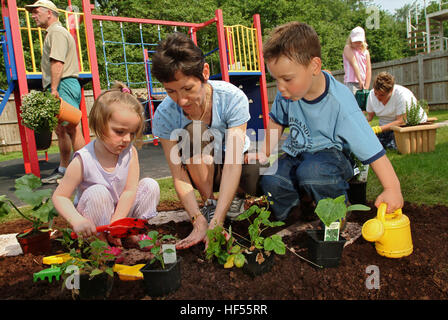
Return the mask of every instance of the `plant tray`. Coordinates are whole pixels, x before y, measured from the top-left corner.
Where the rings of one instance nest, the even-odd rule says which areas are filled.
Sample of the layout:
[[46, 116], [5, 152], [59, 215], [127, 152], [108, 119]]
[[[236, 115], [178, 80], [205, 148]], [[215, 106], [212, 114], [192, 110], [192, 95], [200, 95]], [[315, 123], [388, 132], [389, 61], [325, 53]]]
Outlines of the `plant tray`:
[[394, 132], [395, 139], [398, 151], [402, 154], [419, 153], [427, 152], [431, 152], [435, 150], [436, 132], [437, 128], [439, 128], [439, 125], [433, 123], [430, 121], [423, 124], [418, 125], [414, 126], [392, 126], [391, 128]]

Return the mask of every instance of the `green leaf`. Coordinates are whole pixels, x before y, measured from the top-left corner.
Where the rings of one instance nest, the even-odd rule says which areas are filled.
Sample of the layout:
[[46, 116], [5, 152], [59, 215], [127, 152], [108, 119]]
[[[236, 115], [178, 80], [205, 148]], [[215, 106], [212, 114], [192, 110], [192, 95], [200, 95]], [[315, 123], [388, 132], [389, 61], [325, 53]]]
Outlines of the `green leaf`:
[[22, 188], [15, 191], [14, 194], [21, 200], [25, 202], [33, 207], [39, 206], [45, 199], [49, 199], [51, 196], [54, 190], [48, 189], [34, 191], [31, 189], [27, 187], [23, 186]]
[[241, 221], [245, 219], [247, 219], [255, 213], [258, 208], [256, 205], [252, 205], [252, 206], [236, 218], [236, 221]]
[[1, 197], [0, 195], [0, 217], [4, 216], [9, 214], [11, 209], [10, 205], [7, 203], [7, 199], [6, 195], [2, 195]]
[[90, 274], [90, 279], [91, 279], [95, 276], [100, 274], [104, 272], [103, 271], [97, 268], [93, 270], [92, 271]]
[[345, 196], [343, 195], [339, 197], [334, 199], [331, 198], [321, 199], [318, 203], [315, 210], [316, 213], [324, 224], [328, 227], [331, 223], [343, 218], [346, 216], [347, 208], [345, 202]]
[[244, 265], [245, 261], [245, 256], [241, 253], [237, 254], [236, 253], [234, 260], [234, 265], [239, 268], [240, 268]]
[[110, 268], [110, 267], [105, 270], [105, 271], [109, 276], [113, 277], [114, 275], [113, 268]]
[[264, 242], [264, 246], [265, 250], [270, 251], [274, 250], [273, 251], [277, 254], [281, 255], [285, 254], [286, 250], [286, 247], [280, 235], [274, 235], [269, 238], [266, 238]]
[[347, 211], [369, 211], [371, 208], [367, 206], [360, 204], [356, 204], [349, 206], [347, 209]]
[[16, 190], [25, 189], [29, 189], [33, 190], [42, 186], [42, 182], [41, 182], [40, 178], [39, 178], [33, 174], [27, 174], [15, 180], [15, 186]]
[[230, 251], [231, 254], [235, 254], [241, 251], [241, 247], [239, 245], [235, 245], [237, 246], [232, 247]]
[[175, 240], [176, 238], [174, 236], [170, 235], [164, 235], [161, 237], [161, 241], [170, 240]]

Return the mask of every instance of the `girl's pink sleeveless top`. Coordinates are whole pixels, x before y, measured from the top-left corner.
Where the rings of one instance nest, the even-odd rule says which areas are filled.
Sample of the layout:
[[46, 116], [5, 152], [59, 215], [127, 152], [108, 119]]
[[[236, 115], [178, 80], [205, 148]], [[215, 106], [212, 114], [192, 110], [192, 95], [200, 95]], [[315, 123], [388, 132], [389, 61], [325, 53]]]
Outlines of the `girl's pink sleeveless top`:
[[87, 188], [93, 185], [98, 184], [104, 185], [109, 191], [113, 199], [115, 205], [116, 205], [124, 189], [126, 184], [129, 166], [132, 155], [132, 143], [120, 153], [115, 170], [111, 172], [108, 172], [103, 169], [95, 155], [94, 147], [95, 139], [81, 149], [74, 153], [73, 157], [80, 156], [83, 166], [83, 179], [77, 190], [77, 194], [74, 203], [76, 205], [82, 194]]
[[[367, 61], [366, 55], [367, 51], [367, 49], [363, 52], [359, 50], [352, 50], [359, 67], [360, 71], [360, 75], [363, 82], [365, 82], [366, 77]], [[344, 83], [353, 82], [357, 83], [358, 81], [355, 74], [354, 70], [351, 65], [349, 61], [346, 58], [344, 54], [343, 55], [343, 61], [345, 74], [344, 77]]]

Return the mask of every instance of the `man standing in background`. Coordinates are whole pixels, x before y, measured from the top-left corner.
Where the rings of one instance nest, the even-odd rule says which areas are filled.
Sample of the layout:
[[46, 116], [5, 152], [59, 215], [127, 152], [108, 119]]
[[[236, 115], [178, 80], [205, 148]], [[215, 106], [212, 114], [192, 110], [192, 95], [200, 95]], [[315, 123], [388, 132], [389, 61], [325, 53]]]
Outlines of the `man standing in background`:
[[[41, 63], [43, 90], [49, 90], [55, 97], [59, 97], [70, 104], [79, 109], [81, 100], [81, 87], [78, 81], [79, 68], [75, 41], [68, 31], [60, 24], [58, 16], [58, 8], [50, 0], [38, 0], [34, 4], [24, 6], [30, 13], [37, 26], [46, 30], [47, 34], [44, 41]], [[75, 125], [63, 123], [59, 123], [55, 130], [58, 140], [60, 155], [60, 164], [50, 176], [42, 179], [42, 182], [49, 184], [55, 183], [62, 178], [70, 161], [71, 150], [76, 151], [82, 148], [85, 144], [85, 140], [82, 134], [81, 128], [81, 124]]]

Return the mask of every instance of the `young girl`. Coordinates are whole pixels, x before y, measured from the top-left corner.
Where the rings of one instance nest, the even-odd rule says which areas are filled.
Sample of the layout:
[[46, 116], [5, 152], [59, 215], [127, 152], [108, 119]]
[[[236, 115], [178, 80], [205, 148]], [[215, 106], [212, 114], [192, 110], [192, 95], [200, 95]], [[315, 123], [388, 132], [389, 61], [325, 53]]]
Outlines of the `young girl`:
[[[89, 116], [90, 128], [98, 138], [91, 142], [83, 148], [76, 152], [52, 198], [55, 208], [71, 225], [74, 232], [83, 237], [88, 237], [96, 234], [96, 226], [107, 225], [122, 218], [129, 217], [144, 219], [150, 219], [157, 214], [156, 207], [159, 203], [160, 195], [159, 185], [154, 179], [146, 178], [139, 181], [139, 164], [137, 151], [132, 142], [136, 139], [141, 138], [144, 123], [142, 106], [130, 90], [121, 83], [117, 82], [113, 88], [102, 93], [94, 103]], [[108, 240], [115, 245], [121, 245], [120, 239], [114, 239], [109, 236]], [[70, 198], [76, 188], [77, 193], [73, 204]], [[134, 243], [137, 237], [135, 236], [129, 239]]]
[[358, 26], [352, 30], [347, 40], [343, 53], [343, 61], [345, 74], [344, 79], [344, 84], [355, 94], [357, 90], [364, 89], [369, 89], [371, 80], [371, 64], [369, 51], [367, 49], [367, 44], [364, 29]]

